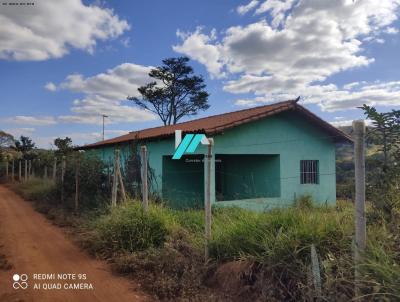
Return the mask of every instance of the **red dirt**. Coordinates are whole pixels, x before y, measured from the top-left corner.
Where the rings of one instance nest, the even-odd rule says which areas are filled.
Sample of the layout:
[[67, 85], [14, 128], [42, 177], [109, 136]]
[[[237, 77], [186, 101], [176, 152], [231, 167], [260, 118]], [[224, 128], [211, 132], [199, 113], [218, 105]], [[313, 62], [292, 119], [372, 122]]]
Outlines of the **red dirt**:
[[[66, 238], [63, 232], [57, 227], [52, 225], [40, 214], [35, 211], [30, 204], [26, 202], [13, 192], [3, 186], [0, 186], [0, 253], [4, 254], [11, 266], [8, 270], [0, 269], [0, 301], [29, 302], [33, 301], [48, 302], [72, 302], [95, 301], [100, 302], [151, 301], [152, 299], [139, 291], [138, 287], [126, 278], [113, 275], [105, 262], [93, 259], [87, 255]], [[65, 283], [82, 283], [91, 283], [94, 289], [90, 290], [74, 289], [34, 289], [34, 284], [52, 283], [61, 283], [62, 288]], [[41, 274], [43, 273], [51, 274], [74, 273], [78, 279], [78, 274], [86, 274], [87, 280], [34, 280], [33, 274]], [[22, 274], [27, 274], [29, 287], [25, 289], [13, 289], [13, 282], [12, 278], [15, 273]]]

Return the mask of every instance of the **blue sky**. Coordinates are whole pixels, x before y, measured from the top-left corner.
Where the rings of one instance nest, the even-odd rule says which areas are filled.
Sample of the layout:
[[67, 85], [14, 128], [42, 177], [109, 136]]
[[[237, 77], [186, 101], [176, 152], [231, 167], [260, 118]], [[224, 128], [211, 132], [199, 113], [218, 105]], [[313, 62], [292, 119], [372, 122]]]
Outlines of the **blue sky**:
[[334, 125], [347, 125], [351, 120], [363, 117], [356, 107], [364, 103], [375, 105], [383, 112], [400, 106], [399, 13], [400, 2], [396, 0], [366, 1], [357, 0], [325, 1], [292, 0], [212, 1], [127, 1], [33, 0], [33, 6], [10, 6], [8, 1], [0, 0], [0, 98], [1, 102], [0, 129], [11, 132], [14, 136], [29, 135], [40, 147], [50, 147], [55, 137], [72, 137], [75, 144], [91, 143], [101, 138], [101, 114], [108, 114], [106, 137], [118, 136], [128, 131], [160, 125], [158, 118], [138, 109], [130, 102], [125, 100], [126, 96], [137, 94], [137, 87], [149, 81], [147, 74], [151, 67], [159, 65], [163, 58], [184, 55], [189, 56], [196, 73], [204, 75], [210, 95], [210, 109], [200, 113], [198, 117], [256, 106], [300, 96], [302, 104]]

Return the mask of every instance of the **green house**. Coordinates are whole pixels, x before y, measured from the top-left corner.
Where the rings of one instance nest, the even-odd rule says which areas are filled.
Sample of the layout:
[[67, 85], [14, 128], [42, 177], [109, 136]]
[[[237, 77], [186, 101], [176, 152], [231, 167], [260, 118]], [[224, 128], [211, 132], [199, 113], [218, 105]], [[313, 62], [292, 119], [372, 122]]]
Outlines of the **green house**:
[[[209, 149], [212, 154], [210, 158], [211, 202], [219, 206], [237, 206], [257, 210], [265, 210], [270, 208], [290, 205], [298, 198], [304, 195], [311, 195], [314, 200], [322, 204], [334, 204], [336, 200], [335, 143], [351, 142], [351, 138], [336, 128], [321, 119], [295, 101], [286, 101], [269, 105], [212, 116], [172, 125], [146, 129], [86, 146], [80, 148], [97, 155], [105, 161], [112, 160], [115, 148], [122, 152], [122, 160], [127, 159], [131, 152], [139, 152], [140, 146], [146, 146], [148, 151], [148, 164], [153, 176], [150, 186], [152, 193], [156, 194], [172, 207], [179, 208], [201, 208], [204, 202], [207, 161]], [[180, 159], [172, 159], [178, 145], [180, 134], [183, 140], [187, 134], [204, 134], [208, 139], [212, 138], [213, 143], [210, 148], [205, 143], [207, 139], [200, 142], [195, 150], [187, 150]]]

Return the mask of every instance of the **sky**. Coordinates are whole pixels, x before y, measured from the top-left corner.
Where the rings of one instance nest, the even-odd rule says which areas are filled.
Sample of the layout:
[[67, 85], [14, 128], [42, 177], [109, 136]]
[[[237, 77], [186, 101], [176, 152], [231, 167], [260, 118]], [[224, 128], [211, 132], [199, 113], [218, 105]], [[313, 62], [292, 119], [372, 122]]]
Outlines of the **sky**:
[[305, 0], [189, 1], [185, 0], [111, 1], [51, 0], [0, 0], [0, 129], [17, 136], [24, 135], [31, 137], [38, 147], [51, 148], [56, 137], [71, 137], [75, 146], [101, 140], [102, 115], [106, 113], [105, 137], [112, 138], [135, 130], [162, 125], [155, 114], [138, 109], [126, 96], [139, 96], [137, 88], [151, 81], [147, 73], [165, 58], [187, 56], [194, 71], [205, 78], [211, 108], [185, 120], [273, 103], [279, 101], [301, 97], [300, 103], [322, 118], [336, 126], [350, 125], [352, 120], [363, 118], [362, 111], [358, 107], [365, 103], [377, 107], [380, 112], [400, 108], [400, 0], [346, 0], [328, 1]]

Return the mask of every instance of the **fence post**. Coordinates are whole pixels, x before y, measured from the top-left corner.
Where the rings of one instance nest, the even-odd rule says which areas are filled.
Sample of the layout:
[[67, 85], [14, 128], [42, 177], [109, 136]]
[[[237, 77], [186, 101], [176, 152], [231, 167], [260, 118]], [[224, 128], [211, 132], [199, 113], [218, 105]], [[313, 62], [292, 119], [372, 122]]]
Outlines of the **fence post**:
[[9, 170], [8, 172], [9, 168], [9, 163], [7, 159], [6, 164], [6, 179], [8, 182], [9, 178]]
[[32, 163], [30, 159], [28, 162], [28, 179], [31, 177]]
[[20, 159], [19, 161], [19, 182], [23, 181], [22, 180], [22, 164]]
[[63, 203], [64, 199], [64, 180], [65, 176], [66, 162], [66, 157], [64, 156], [62, 156], [61, 169], [61, 200]]
[[78, 211], [79, 203], [79, 180], [80, 164], [80, 160], [79, 156], [80, 154], [78, 153], [76, 160], [75, 181], [75, 209], [76, 213]]
[[123, 201], [126, 201], [126, 193], [123, 180], [120, 166], [120, 162], [118, 159], [117, 165], [117, 169], [118, 177], [121, 188], [121, 193]]
[[54, 158], [53, 168], [52, 175], [52, 179], [55, 183], [56, 179], [57, 163], [57, 158]]
[[108, 186], [106, 187], [110, 188], [111, 186], [111, 179], [110, 164], [110, 159], [107, 164], [107, 174]]
[[24, 173], [25, 171], [24, 175], [25, 173], [24, 177], [24, 181], [27, 182], [28, 178], [28, 162], [29, 161], [25, 160], [24, 171], [25, 169]]
[[12, 177], [11, 181], [14, 182], [15, 180], [15, 162], [16, 161], [12, 160]]
[[48, 177], [48, 173], [47, 166], [44, 166], [44, 178], [47, 179]]
[[212, 152], [213, 140], [209, 138], [208, 151], [207, 155], [205, 158], [205, 165], [206, 169], [205, 171], [206, 175], [205, 188], [205, 235], [206, 242], [205, 251], [205, 261], [208, 261], [209, 257], [209, 243], [211, 239], [211, 226], [212, 222], [211, 203], [211, 168]]
[[312, 244], [311, 247], [311, 266], [312, 276], [314, 288], [316, 295], [313, 297], [316, 298], [316, 301], [320, 301], [322, 293], [321, 284], [321, 280], [319, 262], [317, 252], [314, 244]]
[[31, 176], [34, 177], [35, 177], [35, 165], [34, 167], [35, 160], [31, 161]]
[[360, 276], [359, 265], [366, 246], [366, 228], [365, 205], [365, 152], [364, 148], [365, 132], [365, 124], [363, 120], [357, 120], [353, 122], [354, 148], [355, 178], [355, 252], [354, 256], [355, 264], [355, 293], [356, 297], [360, 295]]
[[120, 152], [117, 148], [114, 153], [114, 166], [113, 177], [112, 194], [112, 198], [111, 203], [113, 207], [115, 207], [117, 203], [118, 181], [118, 174], [117, 168], [118, 170], [119, 156], [119, 152]]
[[147, 146], [141, 146], [142, 170], [142, 191], [143, 207], [145, 212], [149, 211], [148, 210], [148, 169], [147, 150]]

